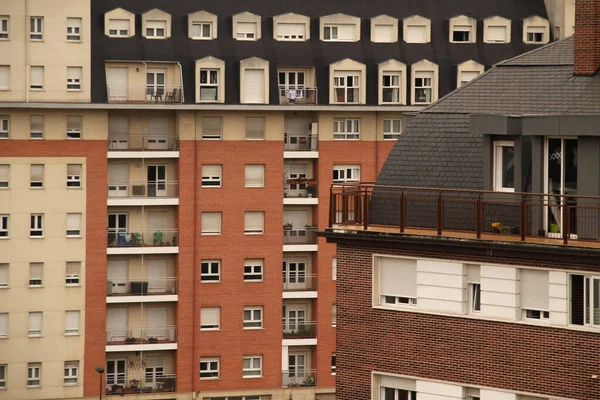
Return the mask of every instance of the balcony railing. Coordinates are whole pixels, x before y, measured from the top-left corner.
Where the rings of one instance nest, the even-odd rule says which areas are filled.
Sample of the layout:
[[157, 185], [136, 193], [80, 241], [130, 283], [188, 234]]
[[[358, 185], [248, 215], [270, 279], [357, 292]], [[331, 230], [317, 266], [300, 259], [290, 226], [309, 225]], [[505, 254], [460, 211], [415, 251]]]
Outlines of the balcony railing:
[[283, 335], [283, 339], [303, 339], [316, 338], [317, 330], [317, 326], [315, 321], [294, 321], [287, 319], [283, 318], [282, 321]]
[[108, 151], [178, 151], [179, 149], [178, 136], [166, 133], [122, 133], [108, 132]]
[[330, 226], [357, 229], [414, 234], [482, 238], [486, 239], [555, 244], [577, 243], [582, 246], [600, 246], [600, 197], [556, 194], [497, 192], [449, 189], [379, 186], [371, 184], [356, 184], [347, 186], [332, 185], [330, 197]]
[[317, 289], [317, 274], [307, 274], [300, 272], [293, 272], [285, 271], [283, 274], [283, 291], [312, 291]]
[[318, 135], [308, 134], [310, 133], [302, 134], [294, 134], [284, 133], [284, 151], [318, 151]]
[[317, 197], [318, 192], [317, 191], [317, 181], [313, 179], [287, 179], [284, 184], [284, 197], [291, 198], [308, 198]]
[[164, 278], [140, 278], [118, 279], [111, 279], [107, 280], [107, 296], [132, 296], [155, 295], [166, 295], [177, 294], [177, 277], [166, 277]]
[[283, 232], [284, 240], [284, 244], [317, 244], [317, 238], [316, 233], [317, 227], [305, 227], [300, 229], [296, 229], [292, 227], [288, 228], [284, 226]]
[[168, 229], [152, 231], [146, 231], [134, 230], [128, 231], [114, 230], [108, 229], [108, 247], [159, 247], [178, 246], [178, 231]]
[[287, 370], [282, 370], [282, 387], [311, 387], [316, 386], [316, 370], [312, 369], [306, 369], [300, 366], [291, 367]]
[[139, 344], [151, 344], [176, 343], [177, 339], [177, 327], [173, 325], [166, 325], [168, 326], [144, 327], [123, 327], [107, 328], [107, 334], [106, 341], [108, 345]]
[[178, 198], [178, 182], [168, 181], [151, 181], [149, 182], [109, 182], [108, 187], [108, 198], [129, 197], [141, 198], [144, 197], [157, 197]]
[[182, 85], [158, 85], [107, 85], [108, 103], [183, 103]]
[[280, 101], [280, 105], [292, 105], [296, 104], [303, 105], [317, 105], [318, 101], [318, 95], [317, 88], [311, 88], [307, 87], [296, 89], [291, 89], [283, 85], [279, 85]]
[[147, 374], [135, 373], [107, 373], [106, 378], [106, 395], [121, 395], [132, 394], [149, 393], [176, 392], [176, 375], [172, 374], [158, 374], [156, 372]]

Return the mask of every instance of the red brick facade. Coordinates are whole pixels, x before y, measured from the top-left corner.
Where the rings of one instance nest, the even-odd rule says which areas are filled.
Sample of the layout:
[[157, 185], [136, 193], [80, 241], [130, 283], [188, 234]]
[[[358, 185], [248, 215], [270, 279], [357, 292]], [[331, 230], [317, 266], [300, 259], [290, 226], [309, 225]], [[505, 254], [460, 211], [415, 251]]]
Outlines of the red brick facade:
[[596, 0], [577, 0], [576, 9], [575, 49], [575, 67], [574, 71], [575, 75], [594, 75], [600, 68], [600, 35], [599, 31], [600, 23], [600, 3]]

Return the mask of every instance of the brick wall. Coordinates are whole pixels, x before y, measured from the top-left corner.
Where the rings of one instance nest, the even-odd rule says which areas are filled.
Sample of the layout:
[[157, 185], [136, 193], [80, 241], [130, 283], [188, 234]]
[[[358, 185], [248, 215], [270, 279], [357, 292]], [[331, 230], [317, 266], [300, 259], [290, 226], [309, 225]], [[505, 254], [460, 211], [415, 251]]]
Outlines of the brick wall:
[[577, 0], [576, 6], [575, 37], [575, 66], [574, 73], [577, 75], [594, 75], [600, 67], [600, 34], [599, 30], [600, 24], [600, 3], [596, 0]]
[[565, 329], [395, 311], [376, 310], [371, 307], [372, 269], [372, 253], [459, 259], [466, 262], [532, 265], [563, 269], [598, 270], [591, 258], [585, 264], [533, 263], [519, 264], [518, 260], [509, 260], [496, 257], [447, 257], [433, 246], [426, 252], [402, 251], [363, 245], [338, 244], [338, 280], [337, 377], [336, 398], [340, 400], [370, 400], [371, 371], [379, 371], [453, 382], [466, 385], [479, 385], [508, 390], [542, 394], [552, 397], [576, 398], [583, 400], [598, 399], [599, 386], [590, 376], [599, 373], [598, 364], [600, 357], [600, 335], [596, 333], [573, 331]]

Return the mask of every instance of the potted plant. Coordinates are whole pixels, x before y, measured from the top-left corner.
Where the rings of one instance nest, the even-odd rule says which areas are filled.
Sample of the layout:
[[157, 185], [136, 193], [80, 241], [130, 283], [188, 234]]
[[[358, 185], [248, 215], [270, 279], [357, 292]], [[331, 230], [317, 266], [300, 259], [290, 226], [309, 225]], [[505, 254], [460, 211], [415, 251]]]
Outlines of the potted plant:
[[313, 224], [306, 224], [305, 227], [306, 230], [313, 230], [317, 229], [317, 226]]
[[511, 226], [505, 225], [499, 222], [495, 222], [491, 224], [491, 225], [494, 230], [495, 233], [509, 234], [513, 234], [515, 229], [515, 228]]
[[307, 197], [311, 198], [317, 194], [317, 188], [316, 181], [309, 181], [309, 182], [306, 187]]
[[134, 343], [136, 342], [136, 338], [132, 337], [128, 337], [125, 339], [125, 343]]
[[283, 225], [283, 229], [286, 230], [292, 230], [293, 228], [293, 223], [288, 222]]
[[158, 342], [158, 338], [154, 337], [149, 337], [148, 340], [149, 343], [156, 343]]

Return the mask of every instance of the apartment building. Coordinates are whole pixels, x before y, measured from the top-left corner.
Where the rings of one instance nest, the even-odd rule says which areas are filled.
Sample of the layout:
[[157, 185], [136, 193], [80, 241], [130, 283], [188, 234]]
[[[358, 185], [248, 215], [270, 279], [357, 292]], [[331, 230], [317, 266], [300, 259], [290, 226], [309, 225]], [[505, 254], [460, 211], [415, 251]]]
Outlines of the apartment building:
[[51, 1], [13, 0], [0, 4], [0, 399], [81, 398], [102, 395], [147, 399], [327, 400], [334, 398], [336, 375], [336, 247], [315, 235], [329, 224], [329, 187], [334, 183], [374, 181], [410, 116], [477, 76], [494, 64], [550, 42], [554, 37], [543, 1], [454, 2], [432, 12], [433, 4], [378, 1], [366, 5], [312, 1], [291, 7], [279, 2], [240, 3], [228, 0], [213, 6], [187, 0], [155, 2], [151, 6], [132, 0]]
[[375, 184], [341, 185], [331, 191], [330, 229], [323, 233], [329, 242], [337, 244], [337, 399], [415, 399], [550, 400], [598, 399], [598, 374], [599, 222], [598, 150], [600, 142], [596, 121], [600, 107], [598, 92], [600, 5], [595, 0], [577, 2], [576, 35], [498, 64], [484, 74], [417, 115], [392, 150]]

